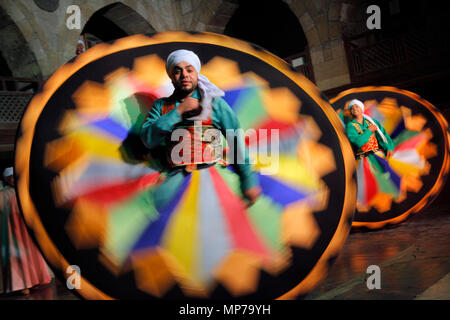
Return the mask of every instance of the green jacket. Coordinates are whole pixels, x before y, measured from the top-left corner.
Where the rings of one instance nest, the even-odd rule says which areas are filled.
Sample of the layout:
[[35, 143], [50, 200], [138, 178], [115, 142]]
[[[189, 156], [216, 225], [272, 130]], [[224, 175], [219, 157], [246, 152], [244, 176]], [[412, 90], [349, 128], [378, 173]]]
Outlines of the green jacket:
[[[143, 142], [148, 148], [153, 148], [165, 145], [165, 141], [169, 137], [173, 130], [175, 125], [183, 121], [182, 116], [178, 113], [177, 108], [182, 101], [176, 101], [175, 106], [171, 111], [164, 115], [161, 115], [164, 103], [164, 99], [156, 99], [141, 129], [140, 135]], [[231, 129], [236, 130], [240, 128], [239, 122], [237, 117], [225, 100], [221, 98], [214, 98], [212, 106], [212, 120], [213, 126], [220, 130], [223, 135], [226, 136], [226, 130]], [[237, 150], [240, 150], [244, 156], [244, 163], [240, 164], [236, 164], [236, 153], [232, 166], [234, 170], [238, 175], [240, 179], [240, 183], [241, 191], [245, 191], [259, 184], [257, 178], [250, 165], [247, 149], [245, 146], [243, 137], [239, 135], [233, 139]], [[197, 89], [191, 96], [200, 100], [200, 95]]]
[[[364, 120], [362, 125], [354, 119], [352, 119], [345, 124], [346, 132], [347, 136], [350, 141], [356, 148], [360, 148], [369, 141], [369, 139], [372, 133], [368, 128], [370, 124], [367, 120]], [[395, 146], [391, 138], [384, 128], [376, 119], [373, 119], [376, 124], [384, 135], [386, 137], [387, 143], [385, 143], [379, 133], [375, 130], [375, 135], [379, 145], [384, 151], [393, 151]], [[361, 135], [355, 127], [353, 123], [357, 124], [362, 128], [363, 132], [362, 131]]]

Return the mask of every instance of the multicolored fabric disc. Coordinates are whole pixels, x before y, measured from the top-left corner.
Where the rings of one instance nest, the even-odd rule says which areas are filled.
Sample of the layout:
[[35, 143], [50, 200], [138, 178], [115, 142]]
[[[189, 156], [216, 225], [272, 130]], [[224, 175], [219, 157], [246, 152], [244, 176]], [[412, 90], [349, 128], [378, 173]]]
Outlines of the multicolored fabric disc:
[[356, 161], [357, 186], [357, 209], [354, 217], [353, 226], [358, 227], [379, 228], [404, 221], [412, 213], [419, 212], [437, 196], [444, 185], [448, 174], [449, 166], [449, 138], [447, 121], [437, 108], [414, 93], [392, 87], [365, 87], [344, 91], [330, 101], [346, 123], [350, 116], [347, 106], [352, 99], [357, 99], [363, 102], [365, 106], [364, 113], [379, 121], [393, 140], [395, 147], [393, 156], [388, 159], [382, 151]]
[[[138, 35], [95, 46], [57, 70], [30, 103], [22, 119], [16, 152], [16, 170], [18, 177], [18, 193], [23, 213], [44, 254], [57, 273], [66, 277], [68, 265], [78, 265], [82, 280], [79, 292], [84, 298], [165, 298], [169, 299], [192, 298], [219, 299], [242, 298], [288, 299], [304, 296], [323, 278], [342, 247], [349, 232], [356, 199], [356, 187], [351, 149], [337, 115], [315, 86], [278, 58], [245, 42], [215, 34], [168, 32], [150, 36]], [[242, 129], [257, 132], [256, 138], [245, 140], [263, 195], [249, 208], [241, 193], [237, 174], [230, 168], [220, 164], [181, 174], [172, 174], [162, 170], [156, 152], [146, 149], [139, 138], [140, 128], [155, 99], [169, 95], [174, 90], [165, 70], [165, 60], [170, 52], [181, 48], [196, 51], [202, 62], [202, 73], [225, 92], [224, 98], [238, 117]]]

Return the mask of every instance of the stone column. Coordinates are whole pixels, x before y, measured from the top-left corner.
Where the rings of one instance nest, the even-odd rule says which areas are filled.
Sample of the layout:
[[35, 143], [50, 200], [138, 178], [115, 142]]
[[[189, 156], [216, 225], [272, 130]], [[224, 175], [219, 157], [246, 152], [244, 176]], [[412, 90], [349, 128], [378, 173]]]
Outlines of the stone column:
[[350, 83], [350, 78], [344, 45], [342, 37], [340, 18], [341, 0], [292, 0], [287, 2], [293, 11], [299, 19], [308, 42], [316, 84], [322, 91]]

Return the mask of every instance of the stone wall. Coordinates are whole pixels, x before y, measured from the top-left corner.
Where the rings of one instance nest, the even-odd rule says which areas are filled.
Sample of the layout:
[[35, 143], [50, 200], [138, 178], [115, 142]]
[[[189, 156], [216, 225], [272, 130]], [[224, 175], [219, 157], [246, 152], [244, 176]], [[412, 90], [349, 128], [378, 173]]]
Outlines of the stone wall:
[[35, 56], [30, 48], [28, 43], [24, 38], [21, 32], [13, 21], [4, 10], [0, 6], [0, 37], [1, 49], [0, 47], [1, 54], [8, 68], [0, 75], [2, 75], [25, 78], [37, 78], [41, 77], [40, 69]]
[[[33, 0], [0, 0], [0, 5], [20, 31], [35, 57], [41, 73], [45, 79], [60, 66], [69, 60], [74, 56], [76, 45], [83, 27], [90, 17], [98, 10], [117, 1], [118, 0], [91, 0], [87, 1], [77, 0], [59, 0], [56, 11], [48, 12], [38, 7]], [[181, 19], [174, 18], [175, 12], [175, 1], [161, 0], [140, 1], [136, 0], [124, 0], [120, 2], [129, 7], [144, 18], [157, 31], [179, 29]], [[81, 30], [70, 30], [66, 25], [66, 21], [69, 16], [66, 11], [70, 5], [78, 5], [81, 12]]]
[[[98, 10], [119, 0], [92, 0], [88, 1], [74, 0], [59, 0], [57, 9], [52, 12], [48, 12], [38, 7], [33, 0], [0, 0], [0, 5], [19, 29], [35, 58], [41, 73], [45, 79], [58, 67], [74, 56], [76, 43], [79, 38], [81, 30], [69, 30], [66, 25], [67, 14], [66, 10], [68, 6], [74, 4], [79, 6], [81, 10], [81, 29], [90, 17]], [[320, 89], [324, 90], [338, 86], [348, 84], [350, 80], [342, 37], [342, 25], [341, 18], [344, 0], [285, 0], [299, 20], [307, 38], [312, 60], [316, 83]], [[175, 30], [206, 31], [223, 33], [226, 25], [239, 5], [237, 0], [150, 0], [146, 1], [130, 0], [121, 0], [120, 2], [133, 10], [149, 23], [155, 31]]]
[[322, 90], [340, 86], [350, 83], [350, 77], [348, 69], [344, 45], [342, 37], [342, 27], [341, 18], [342, 0], [294, 0], [290, 1], [286, 1], [299, 19], [308, 41], [315, 78], [317, 86]]

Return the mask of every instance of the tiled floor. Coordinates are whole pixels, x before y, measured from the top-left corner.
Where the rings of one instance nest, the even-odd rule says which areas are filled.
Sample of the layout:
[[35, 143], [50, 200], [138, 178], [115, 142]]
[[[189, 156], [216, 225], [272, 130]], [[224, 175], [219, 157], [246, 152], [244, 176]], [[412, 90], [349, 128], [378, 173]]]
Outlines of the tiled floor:
[[[343, 249], [326, 279], [312, 292], [308, 295], [307, 299], [422, 299], [450, 299], [450, 204], [436, 203], [403, 223], [396, 226], [381, 230], [368, 232], [352, 232], [349, 236]], [[367, 279], [373, 274], [366, 269], [371, 265], [380, 266], [381, 288], [369, 290], [367, 286]]]
[[81, 299], [72, 292], [73, 291], [68, 290], [66, 286], [58, 280], [54, 279], [50, 284], [36, 289], [32, 289], [28, 295], [24, 295], [19, 293], [14, 293], [6, 295], [0, 296], [0, 301], [3, 300], [77, 300]]
[[[411, 217], [403, 223], [396, 226], [376, 231], [364, 232], [352, 232], [349, 236], [343, 249], [326, 279], [309, 294], [305, 299], [450, 299], [450, 245], [449, 241], [450, 227], [450, 203], [437, 202], [422, 212]], [[0, 300], [10, 299], [21, 300], [74, 300], [79, 298], [62, 283], [56, 280], [49, 285], [33, 291], [28, 295], [12, 295], [0, 297]], [[369, 265], [376, 265], [380, 267], [381, 279], [381, 289], [368, 290], [365, 280], [371, 275], [366, 272]]]

